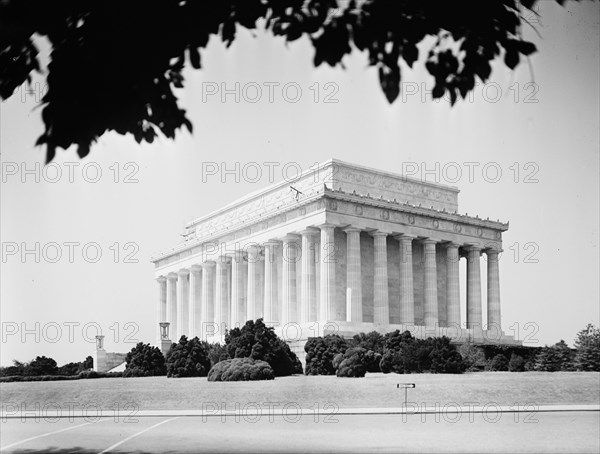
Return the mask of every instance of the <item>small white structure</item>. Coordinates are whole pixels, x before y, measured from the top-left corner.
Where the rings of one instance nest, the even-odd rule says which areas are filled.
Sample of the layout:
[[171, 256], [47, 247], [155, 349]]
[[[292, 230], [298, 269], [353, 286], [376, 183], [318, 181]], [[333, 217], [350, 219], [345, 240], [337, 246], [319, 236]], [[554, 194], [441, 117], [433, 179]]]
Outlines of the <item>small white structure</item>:
[[93, 358], [93, 370], [99, 372], [107, 372], [125, 363], [126, 353], [119, 353], [107, 352], [104, 348], [104, 335], [96, 335], [96, 349], [92, 356]]

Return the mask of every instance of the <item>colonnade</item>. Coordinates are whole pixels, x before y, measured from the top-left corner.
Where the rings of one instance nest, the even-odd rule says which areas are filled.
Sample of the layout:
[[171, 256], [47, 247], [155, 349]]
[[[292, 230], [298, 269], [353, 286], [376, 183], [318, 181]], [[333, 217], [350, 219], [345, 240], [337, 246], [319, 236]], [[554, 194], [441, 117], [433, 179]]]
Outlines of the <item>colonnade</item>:
[[[335, 224], [323, 224], [261, 244], [253, 243], [249, 246], [159, 277], [158, 320], [170, 322], [171, 339], [178, 339], [182, 334], [203, 336], [202, 324], [215, 323], [231, 327], [262, 316], [267, 322], [276, 322], [280, 324], [336, 321], [336, 301], [337, 285], [345, 280], [336, 275]], [[500, 328], [501, 320], [498, 255], [498, 248], [484, 248], [466, 242], [462, 244], [401, 234], [393, 236], [398, 240], [399, 298], [399, 319], [401, 324], [415, 324], [415, 303], [413, 253], [413, 246], [417, 241], [423, 245], [423, 324], [427, 327], [436, 327], [439, 323], [437, 252], [439, 243], [445, 248], [446, 268], [445, 294], [446, 298], [445, 326], [461, 326], [459, 262], [461, 256], [467, 257], [466, 296], [467, 304], [466, 329], [482, 327], [482, 293], [480, 259], [482, 253], [487, 254], [487, 325]], [[361, 244], [361, 229], [353, 227], [342, 228], [346, 238], [346, 321], [353, 322], [364, 322], [364, 305]], [[389, 233], [371, 229], [368, 233], [373, 237], [373, 324], [390, 324], [390, 308], [388, 242]]]

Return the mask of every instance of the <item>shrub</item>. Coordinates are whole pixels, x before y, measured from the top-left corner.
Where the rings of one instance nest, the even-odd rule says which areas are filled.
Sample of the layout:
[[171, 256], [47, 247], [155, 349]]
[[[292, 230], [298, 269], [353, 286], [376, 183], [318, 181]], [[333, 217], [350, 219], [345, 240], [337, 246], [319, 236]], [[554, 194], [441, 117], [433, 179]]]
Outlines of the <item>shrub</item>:
[[356, 335], [348, 342], [348, 346], [364, 348], [367, 352], [365, 359], [366, 360], [367, 372], [380, 372], [380, 363], [384, 349], [385, 337], [376, 331], [373, 331], [366, 334], [362, 333]]
[[4, 367], [0, 368], [0, 377], [22, 376], [25, 375], [25, 371], [26, 363], [21, 362], [13, 359], [13, 366]]
[[462, 358], [465, 365], [466, 370], [470, 372], [483, 371], [486, 366], [486, 358], [484, 350], [480, 347], [474, 345], [470, 343], [464, 343], [457, 349]]
[[490, 360], [498, 354], [503, 354], [506, 358], [510, 358], [513, 353], [524, 358], [526, 364], [529, 362], [534, 362], [537, 355], [543, 347], [520, 346], [514, 345], [490, 344], [486, 345], [477, 345], [475, 348], [483, 352], [486, 360]]
[[586, 328], [579, 332], [575, 341], [576, 353], [574, 360], [574, 365], [577, 370], [586, 371], [600, 371], [600, 329], [589, 323]]
[[75, 380], [91, 378], [106, 378], [123, 377], [123, 372], [111, 372], [111, 373], [91, 371], [84, 371], [77, 375], [53, 375], [31, 376], [14, 376], [0, 377], [0, 383], [15, 382], [23, 382], [46, 381], [56, 381]]
[[126, 368], [123, 374], [124, 377], [149, 376], [156, 376], [165, 375], [166, 373], [165, 359], [160, 349], [154, 346], [140, 342], [126, 355]]
[[60, 375], [76, 375], [83, 371], [93, 368], [93, 358], [89, 355], [84, 361], [80, 362], [71, 362], [59, 367], [57, 373]]
[[380, 370], [385, 374], [391, 373], [393, 370], [392, 371], [392, 366], [394, 358], [394, 352], [392, 351], [386, 351], [382, 356], [379, 366]]
[[208, 348], [209, 356], [211, 367], [220, 362], [221, 361], [228, 359], [227, 349], [222, 345], [218, 343], [212, 343], [212, 344], [203, 341], [203, 344]]
[[429, 353], [430, 363], [430, 372], [435, 373], [451, 373], [455, 374], [464, 373], [466, 366], [457, 350], [455, 345], [450, 343], [450, 338], [443, 336], [441, 337], [428, 339], [427, 341], [431, 346], [431, 352]]
[[90, 355], [82, 362], [71, 362], [59, 367], [54, 359], [43, 356], [38, 356], [29, 363], [25, 363], [15, 360], [13, 362], [13, 366], [4, 367], [0, 368], [0, 377], [17, 376], [22, 376], [24, 375], [33, 377], [38, 376], [48, 376], [52, 375], [71, 376], [79, 374], [81, 371], [92, 368], [93, 364], [93, 359]]
[[288, 344], [278, 337], [275, 333], [273, 328], [265, 326], [262, 318], [255, 321], [247, 321], [243, 327], [230, 330], [226, 333], [224, 349], [226, 349], [228, 358], [232, 359], [237, 358], [248, 358], [267, 362], [272, 368], [276, 376], [285, 376], [302, 373], [302, 365], [298, 358], [291, 350]]
[[351, 342], [352, 346], [357, 347], [361, 347], [368, 351], [372, 351], [381, 355], [383, 354], [384, 347], [385, 341], [385, 337], [376, 331], [372, 331], [367, 334], [363, 333], [358, 334], [353, 337]]
[[466, 369], [466, 365], [461, 354], [459, 354], [455, 345], [451, 343], [449, 338], [444, 336], [439, 338], [415, 339], [409, 331], [401, 333], [397, 330], [385, 335], [384, 351], [379, 365], [382, 372], [387, 373], [393, 372], [398, 373], [420, 373], [428, 371], [435, 373], [462, 373]]
[[275, 376], [274, 371], [268, 363], [264, 361], [247, 358], [237, 358], [221, 361], [211, 368], [208, 374], [208, 381], [244, 381], [267, 380], [273, 380]]
[[535, 359], [535, 371], [541, 371], [552, 372], [574, 370], [573, 361], [574, 354], [564, 341], [562, 340], [550, 347], [547, 346], [541, 349]]
[[344, 354], [343, 353], [340, 353], [336, 354], [332, 361], [332, 367], [335, 369], [333, 370], [337, 370], [344, 358]]
[[509, 367], [509, 362], [507, 358], [502, 354], [498, 354], [490, 361], [489, 368], [490, 371], [508, 371]]
[[207, 375], [211, 367], [211, 362], [209, 356], [209, 343], [201, 342], [196, 336], [189, 341], [185, 335], [180, 338], [178, 343], [172, 345], [165, 358], [167, 375], [169, 377], [202, 377]]
[[382, 354], [372, 350], [368, 350], [365, 356], [366, 368], [367, 366], [367, 372], [379, 372], [381, 371], [380, 367], [380, 363], [382, 359]]
[[69, 376], [76, 375], [83, 370], [81, 367], [82, 363], [78, 362], [70, 362], [58, 368], [58, 375]]
[[89, 370], [91, 371], [84, 371], [79, 374], [78, 377], [82, 379], [86, 379], [101, 378], [101, 373], [93, 370]]
[[306, 364], [305, 375], [331, 375], [335, 374], [335, 369], [332, 363], [335, 356], [339, 353], [344, 353], [348, 347], [347, 341], [339, 335], [332, 334], [322, 337], [315, 337], [309, 338], [304, 347], [306, 354]]
[[508, 370], [512, 372], [521, 372], [525, 371], [525, 362], [524, 358], [519, 355], [518, 355], [513, 352], [510, 359], [508, 366]]
[[380, 364], [380, 368], [382, 372], [387, 373], [391, 372], [400, 373], [422, 372], [429, 369], [431, 360], [429, 356], [431, 352], [431, 347], [427, 341], [414, 338], [408, 330], [402, 333], [398, 330], [385, 334], [384, 352]]
[[31, 376], [54, 375], [58, 374], [58, 369], [56, 361], [54, 359], [43, 356], [38, 356], [25, 366], [25, 375]]
[[365, 355], [366, 356], [367, 352], [364, 348], [358, 347], [354, 347], [352, 348], [348, 348], [345, 353], [336, 355], [333, 364], [336, 369], [336, 376], [341, 377], [364, 377], [367, 371]]

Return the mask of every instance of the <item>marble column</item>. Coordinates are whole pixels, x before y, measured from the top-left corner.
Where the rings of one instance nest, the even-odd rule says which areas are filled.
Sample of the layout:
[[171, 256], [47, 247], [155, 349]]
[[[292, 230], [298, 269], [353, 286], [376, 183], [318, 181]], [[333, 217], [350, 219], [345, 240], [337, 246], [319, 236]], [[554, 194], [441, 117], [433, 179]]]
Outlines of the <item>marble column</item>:
[[202, 287], [202, 268], [198, 265], [193, 265], [190, 267], [189, 282], [189, 320], [188, 337], [191, 338], [198, 336], [199, 338], [201, 335], [201, 321], [202, 303], [201, 299]]
[[283, 326], [291, 322], [296, 322], [298, 319], [297, 302], [296, 263], [300, 260], [301, 256], [300, 248], [298, 246], [298, 239], [297, 235], [287, 235], [283, 238], [282, 255], [283, 253], [282, 272], [282, 291], [281, 322]]
[[351, 322], [363, 322], [362, 282], [361, 261], [360, 237], [361, 229], [350, 227], [343, 230], [346, 234], [347, 246], [346, 289], [346, 298], [347, 320]]
[[255, 320], [261, 317], [263, 312], [262, 290], [263, 286], [261, 267], [263, 264], [261, 260], [261, 248], [257, 245], [249, 246], [247, 255], [248, 261], [248, 265], [247, 270], [248, 274], [247, 285], [247, 309], [246, 320]]
[[399, 238], [400, 260], [399, 272], [400, 276], [400, 323], [405, 324], [414, 324], [415, 320], [414, 295], [413, 272], [413, 261], [412, 242], [414, 237], [407, 235], [403, 235]]
[[479, 247], [471, 246], [467, 248], [468, 253], [467, 260], [467, 328], [471, 329], [475, 328], [482, 329], [482, 312], [481, 289], [480, 264], [480, 258], [481, 250]]
[[450, 243], [446, 245], [447, 275], [446, 287], [447, 291], [447, 326], [457, 328], [461, 328], [460, 301], [459, 265], [460, 256], [459, 253], [459, 244], [455, 243]]
[[313, 312], [316, 305], [316, 258], [315, 250], [316, 244], [315, 239], [319, 232], [318, 228], [308, 228], [300, 232], [302, 236], [301, 281], [300, 322], [305, 323], [316, 320], [316, 314]]
[[244, 285], [245, 281], [244, 276], [244, 259], [242, 251], [236, 251], [232, 256], [231, 298], [230, 321], [230, 329], [241, 326], [246, 322], [245, 317], [246, 313], [244, 304], [246, 289]]
[[157, 321], [158, 336], [157, 337], [159, 344], [161, 339], [161, 334], [160, 327], [159, 323], [167, 321], [167, 309], [166, 305], [167, 297], [167, 279], [163, 276], [159, 276], [156, 280], [158, 284], [158, 292]]
[[374, 323], [389, 324], [389, 300], [388, 277], [387, 242], [387, 232], [376, 231], [370, 234], [374, 237]]
[[215, 313], [214, 289], [215, 275], [215, 261], [207, 261], [202, 263], [202, 280], [201, 297], [202, 303], [201, 322], [202, 340], [207, 340], [207, 334], [215, 331], [212, 325], [215, 321], [214, 317]]
[[219, 333], [223, 334], [228, 327], [229, 319], [229, 308], [230, 304], [229, 299], [228, 274], [228, 261], [226, 256], [220, 256], [215, 261], [216, 265], [215, 266], [215, 299], [214, 322], [218, 325]]
[[439, 320], [438, 315], [437, 282], [436, 244], [435, 240], [427, 239], [423, 241], [424, 247], [424, 272], [425, 276], [424, 283], [424, 323], [426, 327], [433, 327], [437, 326]]
[[188, 279], [189, 271], [188, 269], [182, 269], [177, 272], [178, 277], [177, 284], [177, 312], [178, 320], [177, 322], [178, 332], [177, 342], [182, 335], [188, 336], [188, 326], [189, 304], [189, 283]]
[[273, 323], [279, 321], [278, 311], [276, 306], [278, 301], [277, 268], [276, 254], [278, 253], [279, 242], [268, 242], [264, 244], [265, 257], [264, 262], [264, 319], [265, 323]]
[[334, 236], [335, 225], [331, 224], [323, 224], [319, 226], [321, 231], [320, 258], [320, 278], [319, 321], [323, 323], [335, 320], [335, 306], [336, 284], [335, 270], [336, 266], [336, 256]]
[[501, 328], [501, 313], [500, 296], [499, 273], [499, 252], [495, 249], [486, 249], [487, 259], [487, 319], [488, 329], [496, 329], [500, 334]]
[[167, 319], [166, 321], [170, 323], [170, 336], [172, 341], [176, 342], [179, 340], [177, 328], [177, 273], [169, 273], [167, 276]]

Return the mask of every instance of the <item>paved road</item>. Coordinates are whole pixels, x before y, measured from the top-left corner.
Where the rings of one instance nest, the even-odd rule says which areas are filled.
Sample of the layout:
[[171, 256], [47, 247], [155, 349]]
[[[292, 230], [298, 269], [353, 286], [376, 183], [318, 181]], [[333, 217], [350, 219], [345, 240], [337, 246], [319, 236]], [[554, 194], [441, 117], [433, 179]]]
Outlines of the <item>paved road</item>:
[[361, 415], [331, 415], [326, 422], [324, 416], [305, 415], [296, 420], [295, 414], [285, 419], [282, 415], [256, 417], [251, 414], [248, 418], [228, 416], [224, 421], [219, 417], [181, 416], [139, 417], [133, 420], [105, 416], [95, 423], [79, 418], [50, 421], [42, 419], [7, 419], [0, 423], [2, 452], [98, 453], [103, 452], [121, 453], [128, 452], [144, 453], [241, 452], [379, 452], [600, 452], [600, 411], [568, 411], [568, 412], [506, 413], [485, 418], [483, 414]]

